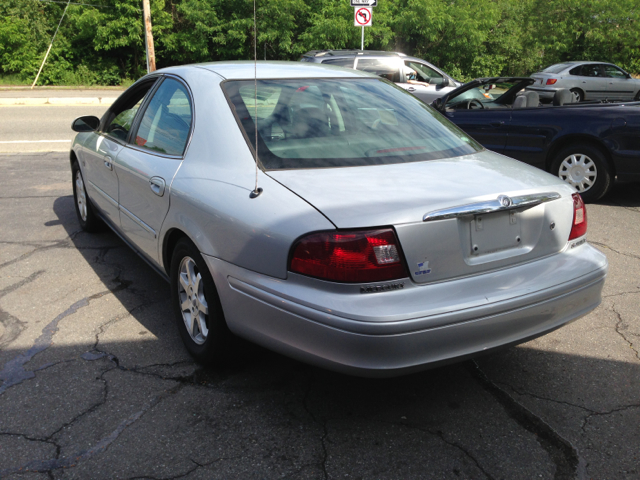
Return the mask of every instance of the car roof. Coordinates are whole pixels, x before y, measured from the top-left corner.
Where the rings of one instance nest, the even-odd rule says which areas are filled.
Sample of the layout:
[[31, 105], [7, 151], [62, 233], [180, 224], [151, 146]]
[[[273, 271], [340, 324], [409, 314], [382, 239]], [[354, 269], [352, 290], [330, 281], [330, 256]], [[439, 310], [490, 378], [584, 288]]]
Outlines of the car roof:
[[306, 53], [302, 56], [318, 57], [325, 56], [344, 57], [360, 55], [365, 56], [395, 56], [406, 57], [405, 53], [397, 52], [382, 51], [366, 50], [348, 49], [334, 50], [328, 49], [326, 50], [313, 50]]
[[366, 72], [317, 63], [276, 61], [255, 61], [241, 61], [214, 62], [166, 68], [158, 71], [162, 73], [174, 73], [179, 75], [182, 70], [198, 68], [208, 70], [226, 79], [248, 80], [253, 78], [264, 79], [307, 78], [338, 78], [361, 77], [375, 77], [377, 76]]

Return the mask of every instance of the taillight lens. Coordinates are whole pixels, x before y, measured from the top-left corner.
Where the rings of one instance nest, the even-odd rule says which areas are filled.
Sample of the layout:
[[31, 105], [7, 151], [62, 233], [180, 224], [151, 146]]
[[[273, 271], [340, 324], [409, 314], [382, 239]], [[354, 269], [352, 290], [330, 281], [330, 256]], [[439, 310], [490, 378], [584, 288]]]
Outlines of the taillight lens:
[[552, 78], [548, 79], [547, 78], [546, 85], [552, 85], [556, 83], [557, 81], [557, 79], [550, 79]]
[[573, 221], [572, 228], [570, 233], [569, 240], [573, 240], [586, 234], [587, 230], [587, 218], [586, 207], [581, 197], [578, 193], [572, 194], [574, 208], [573, 217]]
[[338, 231], [314, 233], [300, 239], [294, 247], [290, 265], [290, 271], [301, 274], [326, 280], [349, 283], [354, 282], [368, 282], [385, 281], [408, 277], [402, 257], [402, 253], [396, 235], [392, 229], [378, 229], [362, 231]]

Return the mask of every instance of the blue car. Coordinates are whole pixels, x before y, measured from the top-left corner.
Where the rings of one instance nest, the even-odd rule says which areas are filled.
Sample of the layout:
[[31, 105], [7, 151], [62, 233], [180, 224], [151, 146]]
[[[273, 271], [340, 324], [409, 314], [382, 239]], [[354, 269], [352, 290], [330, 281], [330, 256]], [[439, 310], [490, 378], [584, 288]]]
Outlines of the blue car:
[[534, 83], [535, 79], [516, 77], [479, 78], [454, 90], [440, 99], [434, 101], [433, 106], [482, 145], [491, 150], [522, 161], [558, 176], [576, 189], [587, 203], [596, 201], [607, 193], [614, 180], [640, 180], [640, 102], [610, 103], [604, 101], [576, 102], [570, 89], [558, 89], [553, 95], [551, 104], [543, 104], [538, 93], [527, 88]]

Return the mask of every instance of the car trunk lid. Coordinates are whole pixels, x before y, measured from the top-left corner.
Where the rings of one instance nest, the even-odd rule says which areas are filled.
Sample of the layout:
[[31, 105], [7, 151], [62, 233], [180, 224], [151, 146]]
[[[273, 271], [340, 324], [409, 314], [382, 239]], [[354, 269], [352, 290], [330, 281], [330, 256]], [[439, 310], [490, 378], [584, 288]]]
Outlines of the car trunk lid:
[[[477, 154], [443, 160], [376, 166], [330, 169], [275, 170], [267, 172], [270, 176], [303, 198], [325, 215], [338, 229], [350, 229], [389, 226], [395, 227], [412, 279], [418, 283], [440, 281], [513, 265], [558, 252], [566, 246], [571, 226], [573, 207], [570, 187], [558, 179], [540, 170], [486, 150]], [[528, 204], [513, 208], [478, 213], [478, 204], [496, 205], [500, 196], [515, 199], [554, 195], [536, 205]], [[443, 217], [443, 212], [475, 204], [475, 212]]]

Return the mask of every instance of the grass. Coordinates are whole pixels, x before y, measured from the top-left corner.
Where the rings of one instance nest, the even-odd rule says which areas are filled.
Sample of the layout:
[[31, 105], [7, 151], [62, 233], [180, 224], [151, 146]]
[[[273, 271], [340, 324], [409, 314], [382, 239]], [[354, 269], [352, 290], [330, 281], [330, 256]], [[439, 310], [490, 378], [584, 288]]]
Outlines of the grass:
[[26, 80], [22, 80], [18, 74], [5, 74], [0, 76], [0, 86], [19, 86], [30, 85], [31, 83]]

